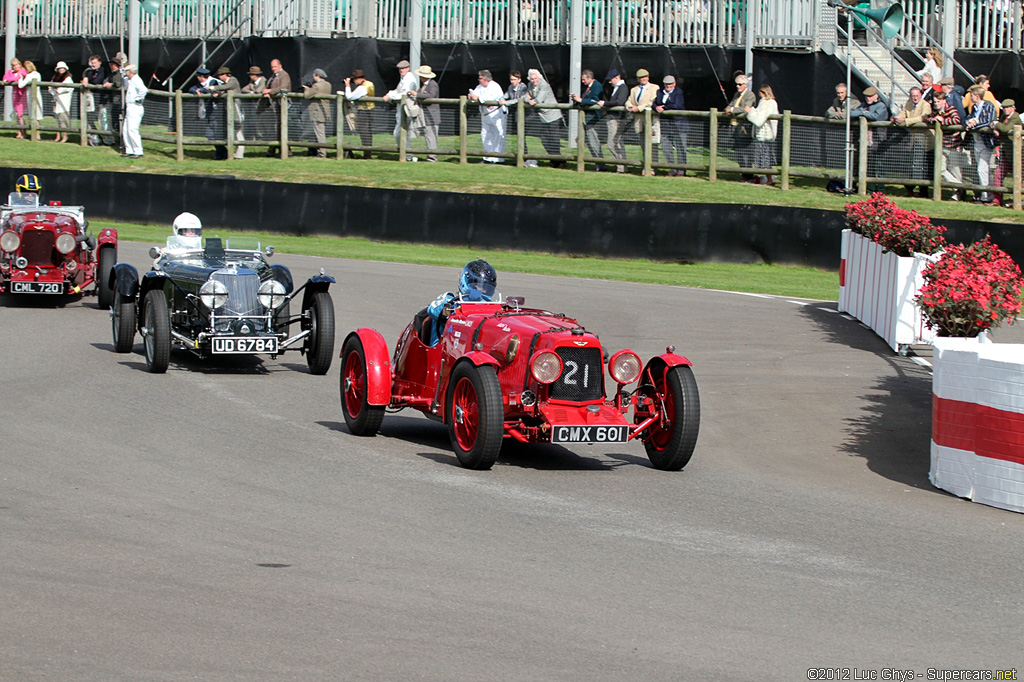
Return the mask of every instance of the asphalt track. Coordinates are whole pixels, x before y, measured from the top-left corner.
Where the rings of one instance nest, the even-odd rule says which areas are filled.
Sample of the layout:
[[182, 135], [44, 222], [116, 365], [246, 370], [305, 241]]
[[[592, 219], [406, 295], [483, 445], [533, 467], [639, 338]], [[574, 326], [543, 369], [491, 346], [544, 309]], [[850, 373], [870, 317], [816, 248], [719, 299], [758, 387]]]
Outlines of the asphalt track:
[[[130, 356], [112, 352], [109, 318], [90, 296], [58, 308], [46, 299], [0, 298], [0, 680], [304, 680], [442, 681], [807, 680], [809, 668], [840, 668], [810, 677], [894, 679], [892, 668], [928, 678], [928, 669], [1024, 669], [1024, 516], [959, 500], [929, 485], [930, 377], [928, 367], [892, 354], [874, 334], [825, 303], [658, 286], [499, 273], [499, 288], [532, 304], [575, 315], [611, 349], [630, 346], [645, 359], [672, 343], [693, 361], [704, 413], [694, 460], [679, 474], [653, 470], [640, 443], [609, 447], [506, 446], [493, 471], [469, 472], [457, 466], [443, 426], [410, 411], [387, 415], [378, 438], [348, 435], [339, 407], [337, 359], [326, 377], [311, 376], [301, 355], [202, 363], [176, 351], [166, 376], [146, 373], [139, 340]], [[374, 326], [392, 343], [414, 312], [457, 279], [453, 269], [278, 255], [300, 281], [322, 267], [334, 276], [339, 348], [346, 330]], [[121, 260], [148, 268], [147, 245], [122, 244]]]

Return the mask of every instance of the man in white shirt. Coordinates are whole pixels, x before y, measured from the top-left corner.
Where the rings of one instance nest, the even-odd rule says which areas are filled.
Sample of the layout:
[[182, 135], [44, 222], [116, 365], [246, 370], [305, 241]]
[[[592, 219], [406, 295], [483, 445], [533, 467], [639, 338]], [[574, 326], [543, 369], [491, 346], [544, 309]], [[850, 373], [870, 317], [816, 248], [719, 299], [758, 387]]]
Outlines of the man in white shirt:
[[132, 158], [140, 158], [143, 154], [142, 142], [140, 132], [140, 127], [144, 112], [144, 103], [148, 90], [137, 72], [138, 67], [133, 64], [129, 64], [124, 67], [126, 80], [125, 91], [126, 111], [123, 134], [123, 138], [125, 142], [125, 156]]
[[[469, 99], [480, 103], [481, 131], [481, 136], [484, 152], [505, 153], [505, 145], [507, 114], [507, 110], [497, 103], [504, 95], [504, 91], [493, 79], [490, 70], [480, 70], [478, 74], [478, 85], [467, 94]], [[489, 163], [504, 163], [504, 158], [489, 156], [484, 156], [483, 161]], [[484, 101], [492, 104], [483, 105]]]
[[[411, 72], [409, 60], [400, 60], [397, 65], [400, 77], [400, 81], [397, 87], [386, 94], [384, 98], [393, 101], [400, 101], [405, 94], [419, 89], [418, 78]], [[400, 138], [400, 132], [404, 122], [403, 120], [404, 114], [403, 107], [399, 105], [396, 112], [396, 124], [393, 134], [397, 144], [399, 144]]]

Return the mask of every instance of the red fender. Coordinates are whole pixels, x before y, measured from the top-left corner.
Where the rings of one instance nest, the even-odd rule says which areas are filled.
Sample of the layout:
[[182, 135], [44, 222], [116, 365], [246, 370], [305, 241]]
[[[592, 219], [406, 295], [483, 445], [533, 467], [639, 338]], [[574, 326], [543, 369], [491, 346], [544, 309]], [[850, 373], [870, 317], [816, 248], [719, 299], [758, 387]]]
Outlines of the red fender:
[[467, 360], [477, 367], [484, 365], [492, 365], [497, 368], [501, 366], [499, 363], [491, 354], [481, 351], [470, 351], [463, 356], [463, 359]]
[[672, 352], [666, 352], [666, 353], [656, 356], [656, 358], [664, 362], [669, 368], [683, 365], [692, 367], [692, 362], [685, 357]]
[[[358, 336], [363, 348], [366, 365], [367, 401], [369, 405], [378, 406], [385, 406], [390, 404], [391, 398], [392, 376], [390, 360], [386, 342], [382, 335], [377, 330], [370, 328], [359, 328], [349, 334], [345, 341], [352, 336]], [[346, 344], [342, 343], [342, 352]]]
[[104, 228], [99, 232], [97, 241], [100, 246], [110, 244], [117, 245], [117, 230], [110, 228]]

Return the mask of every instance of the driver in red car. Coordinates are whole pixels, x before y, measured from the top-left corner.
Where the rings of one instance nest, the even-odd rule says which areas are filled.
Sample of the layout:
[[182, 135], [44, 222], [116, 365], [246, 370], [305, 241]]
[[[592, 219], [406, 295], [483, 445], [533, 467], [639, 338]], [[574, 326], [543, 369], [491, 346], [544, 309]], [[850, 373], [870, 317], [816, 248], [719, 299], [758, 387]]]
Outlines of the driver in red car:
[[14, 192], [10, 193], [8, 197], [8, 204], [15, 206], [38, 206], [40, 202], [39, 192], [41, 191], [41, 186], [37, 177], [33, 174], [24, 174], [17, 178], [15, 185]]
[[427, 312], [430, 322], [430, 332], [428, 345], [433, 346], [437, 344], [440, 338], [440, 334], [453, 305], [462, 302], [490, 302], [495, 294], [497, 277], [494, 268], [483, 259], [470, 262], [463, 269], [460, 275], [458, 296], [452, 292], [446, 292], [437, 297], [427, 308]]

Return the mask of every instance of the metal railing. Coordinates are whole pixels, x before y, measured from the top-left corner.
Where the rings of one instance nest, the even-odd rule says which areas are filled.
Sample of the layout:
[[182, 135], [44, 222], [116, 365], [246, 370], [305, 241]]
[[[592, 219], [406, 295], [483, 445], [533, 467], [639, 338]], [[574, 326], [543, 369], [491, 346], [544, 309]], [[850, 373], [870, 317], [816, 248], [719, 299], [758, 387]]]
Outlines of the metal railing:
[[[487, 156], [521, 168], [545, 161], [583, 171], [602, 165], [609, 171], [617, 166], [649, 174], [679, 172], [704, 176], [710, 180], [770, 178], [784, 191], [798, 178], [841, 181], [844, 176], [845, 123], [782, 112], [774, 140], [756, 141], [746, 120], [723, 115], [719, 110], [625, 114], [623, 155], [615, 157], [609, 144], [607, 119], [588, 127], [586, 110], [563, 104], [529, 107], [523, 99], [505, 111], [501, 148], [483, 150], [481, 107], [465, 98], [421, 101], [423, 109], [436, 104], [436, 138], [403, 113], [399, 104], [372, 97], [348, 103], [340, 93], [309, 99], [295, 93], [273, 99], [253, 95], [220, 97], [150, 90], [141, 127], [142, 139], [170, 146], [177, 159], [208, 157], [217, 145], [227, 157], [270, 151], [273, 156], [286, 157], [306, 151], [347, 163], [354, 157], [377, 154], [400, 161], [452, 159], [464, 163]], [[921, 124], [910, 127], [887, 122], [871, 123], [862, 118], [854, 121], [851, 141], [855, 149], [853, 175], [857, 192], [866, 195], [874, 186], [921, 188], [936, 201], [951, 191], [989, 192], [1012, 197], [1006, 202], [1021, 211], [1021, 128], [999, 139], [994, 160], [971, 134], [961, 141], [963, 127], [943, 128]], [[59, 124], [55, 83], [41, 83], [39, 100], [30, 90], [23, 123], [0, 122], [0, 132], [27, 131], [30, 137], [61, 132], [77, 135], [79, 145], [117, 143], [118, 92], [74, 84], [67, 125]], [[544, 109], [560, 110], [562, 116], [547, 124], [538, 115]], [[323, 139], [317, 140], [318, 119], [323, 119]], [[569, 125], [576, 125], [576, 136], [569, 136]], [[573, 147], [570, 138], [587, 142]]]
[[[827, 28], [820, 19], [830, 16], [824, 0], [657, 0], [579, 0], [584, 2], [583, 41], [587, 44], [638, 45], [711, 45], [745, 47], [749, 11], [755, 12], [753, 46], [815, 49]], [[408, 40], [410, 0], [244, 0], [236, 10], [236, 0], [164, 0], [154, 14], [142, 13], [140, 34], [142, 38], [195, 39], [203, 35], [215, 39], [230, 38], [232, 26], [247, 25], [248, 35], [268, 37], [365, 35], [386, 40]], [[430, 42], [529, 42], [555, 44], [568, 42], [571, 0], [423, 0], [423, 40]], [[127, 34], [123, 0], [18, 0], [18, 35], [26, 37], [112, 37]], [[945, 49], [998, 50], [1021, 50], [1021, 3], [1009, 0], [959, 0], [957, 17], [958, 43]], [[941, 20], [935, 0], [904, 0], [907, 16], [915, 20], [904, 25], [904, 38], [916, 48], [929, 46], [925, 32], [941, 36]], [[0, 30], [6, 31], [4, 15], [0, 15]]]

